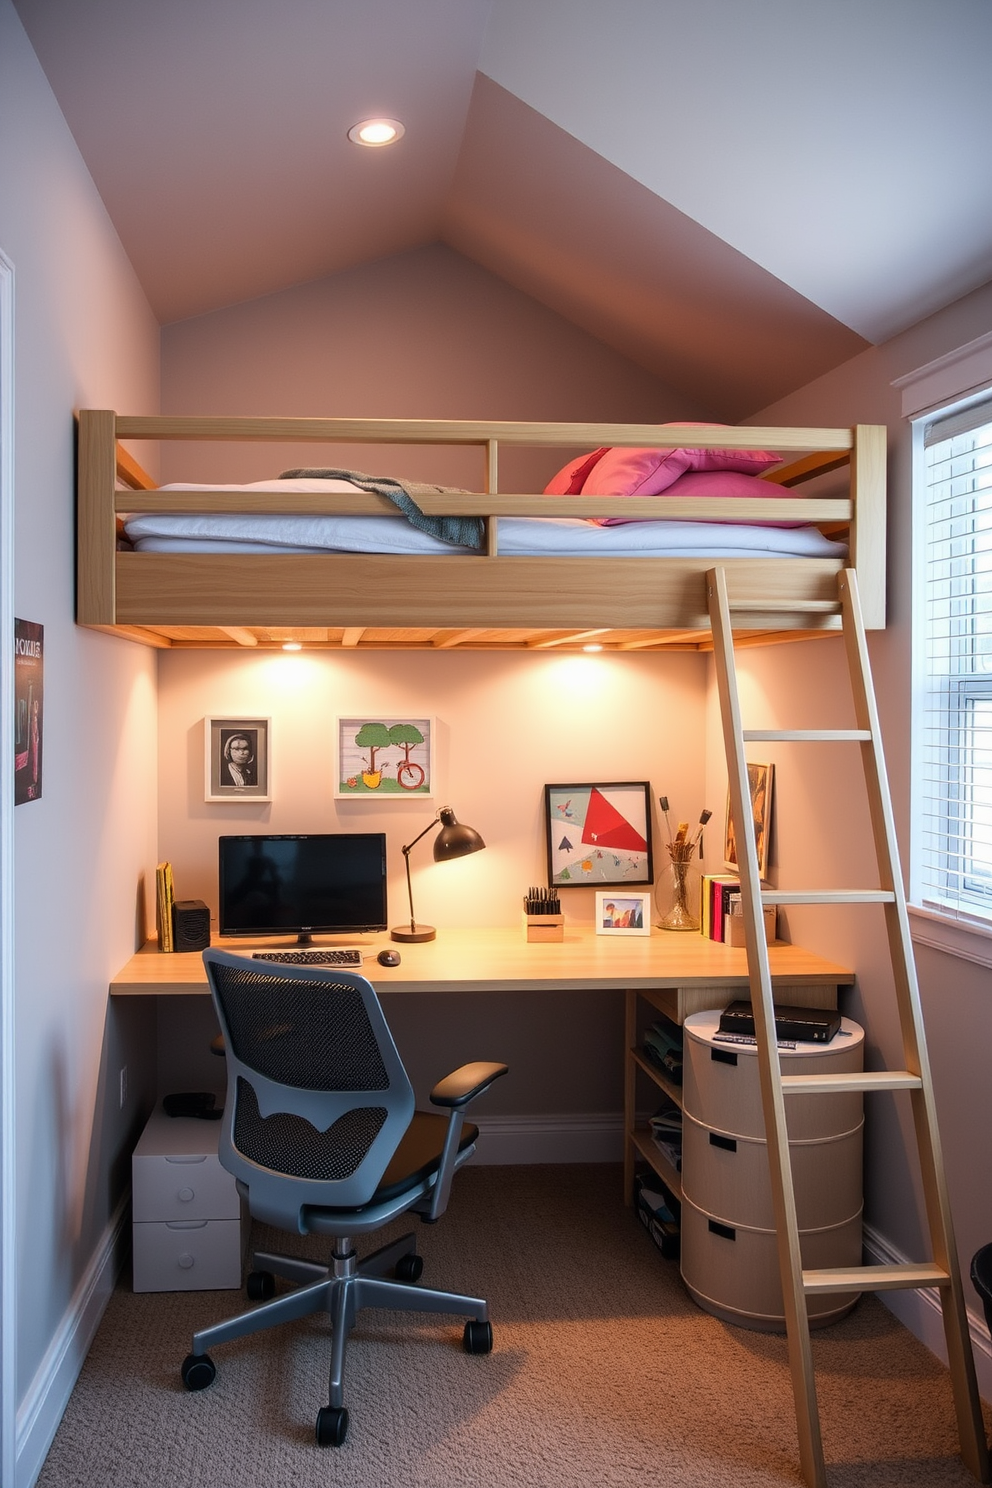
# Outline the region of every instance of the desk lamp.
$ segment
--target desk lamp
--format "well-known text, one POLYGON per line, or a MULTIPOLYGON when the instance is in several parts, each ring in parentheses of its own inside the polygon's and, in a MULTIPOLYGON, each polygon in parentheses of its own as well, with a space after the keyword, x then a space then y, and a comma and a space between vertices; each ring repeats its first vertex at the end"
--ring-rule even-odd
POLYGON ((409 943, 430 941, 436 937, 436 928, 416 923, 414 912, 409 857, 412 848, 440 821, 441 828, 433 844, 433 856, 436 863, 468 855, 484 848, 486 844, 479 833, 472 828, 458 822, 451 807, 446 806, 441 808, 425 829, 409 844, 402 847, 405 863, 411 924, 390 930, 392 940, 409 943))

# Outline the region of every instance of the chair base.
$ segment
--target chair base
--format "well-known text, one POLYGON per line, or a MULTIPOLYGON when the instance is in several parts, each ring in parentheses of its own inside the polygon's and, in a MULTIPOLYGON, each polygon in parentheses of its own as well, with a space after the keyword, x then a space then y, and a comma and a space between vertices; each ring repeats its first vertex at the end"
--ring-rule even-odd
MULTIPOLYGON (((328 1408, 338 1412, 343 1406, 343 1377, 346 1342, 360 1307, 459 1315, 488 1326, 488 1308, 485 1299, 423 1287, 390 1275, 405 1258, 416 1256, 416 1238, 411 1232, 359 1260, 349 1238, 336 1238, 329 1266, 276 1253, 255 1252, 254 1265, 258 1270, 271 1272, 296 1284, 296 1290, 263 1302, 257 1307, 194 1333, 187 1365, 205 1355, 211 1347, 323 1311, 330 1315, 332 1326, 328 1408)), ((481 1335, 469 1325, 466 1329, 466 1347, 473 1352, 485 1352, 489 1349, 471 1346, 469 1339, 481 1335)))

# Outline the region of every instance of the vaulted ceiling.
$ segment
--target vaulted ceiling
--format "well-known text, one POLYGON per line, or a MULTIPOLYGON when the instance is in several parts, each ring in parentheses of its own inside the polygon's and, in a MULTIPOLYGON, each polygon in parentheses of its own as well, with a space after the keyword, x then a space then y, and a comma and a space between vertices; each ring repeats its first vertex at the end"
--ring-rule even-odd
POLYGON ((434 242, 447 243, 732 421, 751 412, 992 278, 992 159, 987 82, 992 53, 992 5, 983 0, 192 0, 190 0, 15 0, 18 13, 155 313, 166 324, 434 242), (358 119, 381 114, 402 120, 407 133, 394 147, 364 151, 346 133, 358 119))

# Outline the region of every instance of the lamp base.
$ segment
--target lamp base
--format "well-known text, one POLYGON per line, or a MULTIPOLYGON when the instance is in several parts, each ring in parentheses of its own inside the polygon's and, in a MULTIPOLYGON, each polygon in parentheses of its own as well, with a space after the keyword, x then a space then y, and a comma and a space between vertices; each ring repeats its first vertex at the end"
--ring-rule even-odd
POLYGON ((415 924, 412 926, 398 927, 390 930, 390 936, 392 940, 405 943, 417 943, 430 941, 436 938, 436 927, 420 924, 415 924))

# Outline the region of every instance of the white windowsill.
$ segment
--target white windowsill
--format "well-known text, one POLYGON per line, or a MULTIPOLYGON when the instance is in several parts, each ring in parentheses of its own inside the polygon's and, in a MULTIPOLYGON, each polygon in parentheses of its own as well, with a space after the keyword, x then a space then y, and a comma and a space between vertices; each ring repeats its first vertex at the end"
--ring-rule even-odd
POLYGON ((992 928, 952 919, 932 910, 910 905, 908 909, 911 923, 911 933, 914 944, 922 944, 979 965, 992 967, 992 928))

